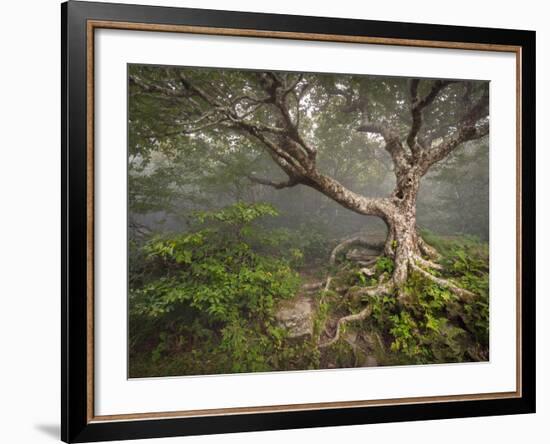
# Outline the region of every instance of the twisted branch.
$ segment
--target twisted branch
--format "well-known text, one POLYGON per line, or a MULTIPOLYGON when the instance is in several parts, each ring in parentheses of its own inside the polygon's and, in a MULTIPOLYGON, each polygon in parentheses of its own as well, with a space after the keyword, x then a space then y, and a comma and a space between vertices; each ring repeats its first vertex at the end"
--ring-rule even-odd
POLYGON ((420 79, 412 79, 410 85, 411 110, 412 118, 412 124, 406 140, 409 147, 414 156, 417 157, 421 148, 417 140, 417 136, 422 126, 423 120, 423 112, 425 108, 432 104, 442 90, 447 86, 454 82, 450 81, 444 81, 438 80, 434 82, 428 94, 424 98, 420 99, 418 96, 418 88, 420 79))

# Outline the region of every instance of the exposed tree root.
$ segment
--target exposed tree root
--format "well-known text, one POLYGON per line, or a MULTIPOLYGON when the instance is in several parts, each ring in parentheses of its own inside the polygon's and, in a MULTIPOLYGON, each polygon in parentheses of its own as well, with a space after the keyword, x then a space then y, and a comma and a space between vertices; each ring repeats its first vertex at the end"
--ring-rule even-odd
POLYGON ((359 271, 365 275, 365 276, 370 277, 374 276, 376 273, 375 267, 373 266, 369 267, 365 267, 360 269, 359 271))
POLYGON ((390 280, 384 283, 380 282, 377 286, 367 287, 361 287, 353 291, 353 296, 368 296, 375 297, 387 294, 394 290, 395 286, 394 287, 393 281, 390 280))
POLYGON ((355 261, 356 264, 363 267, 368 267, 376 263, 378 259, 378 257, 377 257, 367 261, 355 261))
POLYGON ((419 234, 417 238, 418 246, 422 254, 431 259, 436 260, 440 258, 441 257, 439 253, 435 248, 431 246, 430 246, 419 234))
MULTIPOLYGON (((355 236, 344 240, 340 243, 332 250, 329 261, 330 265, 334 265, 339 254, 356 245, 360 245, 381 250, 384 248, 384 243, 378 243, 370 241, 362 236, 355 236)), ((325 342, 318 345, 321 348, 325 348, 333 344, 339 340, 342 326, 346 323, 364 319, 370 315, 372 311, 372 307, 368 306, 361 311, 361 312, 343 317, 338 320, 336 326, 336 331, 334 337, 325 342)), ((371 294, 369 295, 381 294, 387 291, 389 287, 385 284, 374 287, 365 288, 360 290, 362 295, 371 294)), ((365 261, 357 261, 358 265, 366 267, 371 266, 377 261, 378 257, 365 261)), ((329 274, 325 282, 324 292, 329 291, 333 277, 329 274)), ((323 286, 317 284, 315 288, 320 288, 323 286)), ((361 270, 368 270, 371 276, 370 269, 364 268, 361 270)))
POLYGON ((330 285, 332 281, 332 276, 329 275, 326 280, 326 284, 324 288, 324 290, 325 292, 329 290, 330 289, 330 285))
POLYGON ((341 253, 355 245, 361 245, 375 249, 382 250, 384 247, 384 243, 373 242, 368 240, 365 236, 355 236, 344 240, 340 243, 332 250, 329 261, 330 265, 335 265, 337 256, 341 253))
POLYGON ((434 262, 423 258, 420 256, 415 256, 413 260, 414 261, 418 264, 424 267, 438 270, 442 270, 444 267, 440 264, 434 262))
MULTIPOLYGON (((426 259, 418 254, 406 260, 405 273, 407 268, 415 271, 438 285, 447 289, 460 298, 464 302, 470 302, 476 295, 468 290, 460 287, 449 280, 435 276, 426 269, 443 270, 443 265, 433 262, 441 257, 439 253, 418 235, 418 248, 422 254, 430 259, 426 259)), ((376 297, 391 293, 397 288, 400 292, 401 286, 396 283, 395 273, 390 279, 384 282, 385 274, 380 276, 378 286, 355 288, 349 291, 355 296, 367 296, 376 297)), ((347 323, 362 320, 368 317, 372 311, 372 307, 368 305, 358 313, 341 317, 337 322, 334 336, 323 343, 319 343, 319 348, 325 348, 337 342, 340 337, 342 326, 347 323)), ((339 254, 354 245, 364 245, 373 248, 384 249, 384 243, 380 244, 370 242, 361 235, 346 239, 333 249, 330 258, 330 264, 334 265, 339 254)), ((375 274, 372 265, 378 260, 375 258, 369 261, 357 262, 365 267, 360 270, 369 277, 375 274)), ((324 290, 327 291, 330 287, 332 276, 328 275, 326 280, 324 290)), ((321 288, 323 283, 316 285, 316 288, 321 288)), ((385 247, 389 246, 387 241, 385 247)))
POLYGON ((372 312, 372 308, 369 304, 368 306, 358 313, 345 316, 339 319, 336 326, 336 330, 335 334, 332 338, 325 342, 319 344, 319 348, 325 348, 335 343, 339 340, 342 326, 347 323, 362 320, 368 317, 372 312))
POLYGON ((469 302, 477 296, 468 290, 463 288, 459 287, 450 281, 446 279, 437 277, 425 270, 420 267, 413 262, 410 262, 410 266, 416 271, 423 275, 424 277, 449 290, 454 294, 458 296, 463 302, 469 302))
MULTIPOLYGON (((342 326, 347 323, 366 319, 372 312, 372 305, 368 305, 358 313, 345 316, 338 319, 336 326, 336 332, 332 338, 324 342, 319 344, 319 348, 325 348, 333 344, 339 340, 342 326)), ((392 281, 387 281, 389 282, 379 284, 379 286, 360 288, 353 294, 363 296, 367 295, 372 296, 379 296, 392 291, 394 287, 392 281)))

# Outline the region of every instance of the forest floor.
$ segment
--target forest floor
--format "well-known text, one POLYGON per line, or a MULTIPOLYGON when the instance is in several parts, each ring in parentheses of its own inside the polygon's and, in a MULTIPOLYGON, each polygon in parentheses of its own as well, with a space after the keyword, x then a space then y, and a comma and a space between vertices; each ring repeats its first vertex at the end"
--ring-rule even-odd
MULTIPOLYGON (((327 342, 335 335, 338 321, 361 304, 361 300, 349 295, 350 288, 362 282, 367 276, 363 277, 362 264, 371 264, 382 255, 382 249, 362 246, 354 246, 343 252, 339 258, 334 257, 314 262, 300 268, 299 272, 302 283, 300 289, 292 299, 283 301, 279 305, 276 315, 281 325, 286 328, 290 337, 320 343, 327 342)), ((321 353, 319 368, 354 367, 378 366, 381 338, 375 333, 349 327, 342 335, 342 344, 336 348, 336 353, 330 352, 321 353)), ((385 237, 384 233, 371 233, 365 235, 374 245, 383 244, 385 237)))
MULTIPOLYGON (((442 269, 432 271, 475 293, 477 298, 467 303, 456 299, 450 291, 413 272, 402 291, 409 295, 403 303, 393 293, 374 297, 360 295, 363 288, 370 287, 392 275, 393 261, 383 255, 380 248, 352 245, 335 253, 334 247, 341 241, 324 241, 323 247, 304 257, 299 265, 283 262, 275 263, 280 276, 268 271, 271 263, 261 262, 259 267, 245 269, 240 264, 231 275, 212 266, 213 253, 223 255, 220 260, 232 262, 235 256, 231 250, 218 250, 192 263, 194 267, 203 266, 211 279, 213 270, 227 282, 242 282, 235 278, 250 282, 245 298, 222 306, 217 300, 228 292, 215 293, 218 287, 211 285, 188 287, 195 274, 177 281, 155 280, 136 293, 130 325, 130 377, 167 376, 198 374, 220 374, 263 371, 321 369, 484 361, 489 360, 488 335, 489 329, 488 244, 473 238, 457 236, 433 236, 430 240, 441 254, 442 269), (369 315, 344 324, 338 321, 362 312, 366 307, 369 315), (211 297, 212 304, 202 309, 206 297, 211 297), (165 301, 168 305, 161 312, 157 306, 165 301), (213 310, 232 308, 233 312, 213 310)), ((175 271, 187 270, 188 258, 180 252, 204 247, 203 243, 195 247, 196 238, 184 237, 175 244, 158 243, 157 249, 164 254, 181 257, 183 265, 155 256, 149 260, 149 267, 157 266, 164 274, 168 263, 175 271)), ((373 244, 382 245, 385 238, 383 233, 362 233, 373 244)), ((255 261, 265 261, 265 256, 256 256, 255 261)), ((238 286, 237 297, 242 293, 238 286)))
MULTIPOLYGON (((350 324, 341 331, 340 340, 326 349, 322 348, 318 368, 340 368, 406 364, 417 361, 421 364, 430 355, 434 359, 433 351, 428 349, 434 345, 436 359, 450 362, 466 360, 481 361, 488 359, 488 349, 478 342, 478 338, 467 337, 466 331, 475 336, 488 327, 487 320, 482 313, 489 308, 482 297, 470 306, 461 306, 444 290, 421 282, 418 289, 429 296, 413 295, 414 304, 407 307, 396 307, 390 296, 382 298, 382 303, 372 303, 375 313, 367 320, 350 324), (432 333, 441 336, 439 345, 428 342, 433 338, 432 333), (476 307, 480 313, 473 312, 476 307)), ((293 329, 297 329, 297 336, 310 336, 312 342, 318 344, 328 343, 335 336, 339 320, 362 309, 367 301, 354 295, 353 289, 359 286, 371 285, 388 272, 382 251, 371 247, 357 246, 346 251, 333 263, 316 263, 300 270, 302 285, 300 290, 293 299, 285 301, 285 313, 296 320, 289 330, 293 337, 293 329), (374 261, 376 265, 368 270, 361 266, 374 261)), ((443 245, 469 245, 469 247, 460 247, 453 253, 458 255, 449 263, 460 271, 467 284, 477 284, 487 276, 483 270, 485 258, 475 263, 475 258, 466 257, 466 251, 477 254, 484 249, 477 243, 472 244, 459 236, 447 236, 438 238, 443 245)), ((367 236, 373 244, 382 243, 385 235, 378 233, 372 233, 367 236)), ((448 270, 442 273, 452 276, 452 271, 448 270)))

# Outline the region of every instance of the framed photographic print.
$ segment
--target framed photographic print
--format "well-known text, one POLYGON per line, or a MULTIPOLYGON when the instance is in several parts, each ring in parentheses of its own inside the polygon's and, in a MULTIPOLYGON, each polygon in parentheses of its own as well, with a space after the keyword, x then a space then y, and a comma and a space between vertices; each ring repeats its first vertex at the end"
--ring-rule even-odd
POLYGON ((62 5, 62 254, 62 440, 76 442, 525 413, 535 412, 535 32, 523 31, 68 1, 62 5))

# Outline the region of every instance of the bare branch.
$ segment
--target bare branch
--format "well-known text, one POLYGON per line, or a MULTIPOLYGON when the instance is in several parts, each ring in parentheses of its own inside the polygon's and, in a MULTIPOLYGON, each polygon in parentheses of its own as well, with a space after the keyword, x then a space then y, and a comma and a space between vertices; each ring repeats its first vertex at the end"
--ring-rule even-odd
POLYGON ((421 100, 418 96, 418 88, 420 80, 418 79, 412 79, 410 83, 411 112, 412 116, 412 124, 406 140, 409 147, 415 158, 417 158, 420 151, 421 147, 417 139, 417 136, 422 126, 423 120, 423 110, 432 103, 443 89, 450 84, 454 82, 450 81, 444 81, 438 80, 433 83, 429 93, 421 100))
POLYGON ((391 142, 395 137, 388 125, 378 122, 363 121, 360 126, 355 131, 377 134, 383 137, 386 142, 390 141, 391 142))
POLYGON ((433 164, 440 161, 445 158, 454 150, 466 142, 480 139, 489 134, 489 122, 488 118, 489 108, 489 93, 488 88, 485 88, 480 98, 464 116, 458 124, 457 129, 453 134, 447 137, 436 147, 427 152, 424 168, 425 172, 433 164))
POLYGON ((308 172, 307 179, 303 183, 321 192, 326 196, 354 212, 365 215, 374 215, 383 217, 392 204, 390 198, 372 198, 363 196, 348 189, 335 179, 320 173, 316 170, 308 172))
POLYGON ((371 120, 371 115, 369 107, 368 91, 363 84, 360 92, 359 107, 362 113, 362 122, 356 131, 376 134, 382 137, 385 143, 384 147, 387 152, 391 155, 395 168, 396 175, 400 175, 411 166, 410 157, 404 149, 399 136, 399 132, 388 123, 379 121, 375 122, 371 120))
POLYGON ((364 132, 376 134, 382 136, 385 142, 384 147, 387 152, 391 155, 395 169, 396 175, 400 175, 408 169, 411 165, 410 155, 405 151, 399 137, 398 133, 387 125, 379 122, 363 122, 356 130, 360 132, 364 132))
MULTIPOLYGON (((202 115, 183 128, 181 132, 186 133, 219 126, 227 128, 260 142, 274 161, 288 176, 290 180, 283 182, 276 182, 252 176, 252 181, 277 188, 286 188, 300 183, 315 189, 347 208, 360 214, 377 215, 382 216, 387 210, 392 201, 382 198, 367 198, 348 189, 336 180, 319 172, 316 168, 315 161, 316 149, 308 144, 300 134, 296 125, 291 117, 286 99, 301 84, 299 79, 286 86, 283 78, 275 73, 258 74, 259 83, 267 96, 259 99, 245 95, 227 103, 217 94, 215 89, 200 85, 189 78, 180 70, 178 76, 186 94, 186 101, 195 98, 199 99, 196 107, 202 109, 202 115), (249 118, 258 105, 275 107, 280 117, 279 124, 275 126, 266 125, 249 118), (237 109, 237 104, 242 104, 244 109, 237 109)), ((393 132, 385 135, 395 143, 388 144, 387 149, 399 157, 404 151, 397 137, 393 132)), ((302 88, 301 94, 306 90, 302 88)))
POLYGON ((285 94, 287 94, 295 90, 295 89, 298 85, 303 79, 304 77, 303 73, 301 74, 299 74, 296 79, 285 88, 285 94))
POLYGON ((300 148, 304 150, 306 155, 310 161, 314 163, 317 151, 315 147, 309 145, 301 135, 297 123, 293 123, 287 102, 287 97, 296 87, 302 79, 300 75, 296 81, 285 87, 284 82, 279 76, 274 73, 268 73, 264 75, 260 75, 260 82, 265 91, 271 96, 272 102, 276 107, 282 117, 283 124, 290 138, 297 143, 300 148))
POLYGON ((150 93, 158 93, 164 95, 164 96, 181 98, 187 96, 187 92, 177 89, 168 88, 154 83, 150 83, 143 80, 136 76, 129 76, 129 81, 130 85, 135 85, 145 92, 150 93))

